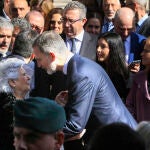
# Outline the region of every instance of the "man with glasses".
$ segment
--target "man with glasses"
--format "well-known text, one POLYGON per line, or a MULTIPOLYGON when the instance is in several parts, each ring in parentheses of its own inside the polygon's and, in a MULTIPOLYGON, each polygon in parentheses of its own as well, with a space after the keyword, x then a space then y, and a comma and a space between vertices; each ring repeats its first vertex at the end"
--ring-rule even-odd
POLYGON ((143 47, 143 42, 146 38, 143 36, 134 32, 135 28, 135 14, 132 10, 132 9, 125 7, 121 7, 116 13, 114 20, 114 26, 115 32, 119 34, 121 37, 124 43, 125 49, 126 61, 128 65, 129 63, 129 68, 131 72, 138 72, 140 68, 139 69, 140 65, 139 63, 132 63, 132 61, 141 59, 141 57, 140 55, 142 51, 144 46, 143 47))
POLYGON ((45 21, 43 16, 39 11, 33 10, 29 12, 28 12, 25 18, 27 19, 27 20, 31 25, 32 30, 33 30, 40 34, 42 33, 44 29, 44 25, 45 21))
POLYGON ((90 34, 84 31, 84 25, 86 22, 87 21, 86 16, 86 7, 81 3, 77 1, 72 1, 67 4, 64 9, 63 18, 62 16, 63 25, 65 36, 62 36, 66 44, 68 49, 72 51, 72 49, 74 50, 73 52, 77 54, 81 55, 95 61, 96 59, 96 53, 97 37, 96 35, 90 34))

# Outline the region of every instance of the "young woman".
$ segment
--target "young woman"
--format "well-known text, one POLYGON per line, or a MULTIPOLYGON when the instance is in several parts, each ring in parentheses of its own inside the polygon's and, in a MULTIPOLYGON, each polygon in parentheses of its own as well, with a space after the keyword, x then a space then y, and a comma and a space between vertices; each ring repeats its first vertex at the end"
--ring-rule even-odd
POLYGON ((117 34, 112 32, 108 32, 99 36, 97 46, 97 61, 105 70, 108 74, 118 92, 118 93, 123 100, 125 100, 127 95, 128 91, 126 87, 127 82, 129 74, 127 65, 125 60, 124 47, 121 37, 117 34))
POLYGON ((133 79, 133 83, 128 96, 126 102, 127 107, 137 121, 140 122, 145 120, 150 121, 150 85, 150 38, 149 36, 146 40, 144 47, 144 49, 141 54, 142 60, 142 65, 146 66, 145 67, 145 69, 139 72, 135 75, 133 79))
POLYGON ((48 14, 46 18, 45 25, 45 30, 53 30, 57 32, 59 34, 61 34, 63 31, 63 26, 61 18, 62 20, 63 10, 62 8, 53 8, 48 14))
POLYGON ((87 32, 99 35, 101 31, 102 19, 102 15, 98 12, 91 12, 87 14, 87 21, 85 25, 85 31, 87 31, 87 32))

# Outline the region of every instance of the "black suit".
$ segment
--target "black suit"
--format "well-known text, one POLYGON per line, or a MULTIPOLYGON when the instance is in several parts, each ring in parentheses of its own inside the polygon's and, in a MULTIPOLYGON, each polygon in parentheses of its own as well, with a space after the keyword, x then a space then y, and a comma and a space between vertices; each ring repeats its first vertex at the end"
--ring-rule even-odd
POLYGON ((50 98, 50 80, 49 76, 46 72, 46 71, 42 69, 37 66, 37 62, 35 60, 34 63, 35 61, 34 72, 34 89, 31 91, 30 96, 34 96, 33 97, 37 96, 50 98))
POLYGON ((3 8, 0 7, 0 16, 6 19, 9 19, 7 18, 6 17, 6 16, 3 11, 3 8))
POLYGON ((146 37, 150 36, 150 15, 144 22, 140 28, 141 29, 137 32, 140 34, 145 36, 146 37))
POLYGON ((62 72, 58 72, 57 70, 57 72, 52 74, 53 75, 48 75, 46 71, 42 69, 37 66, 37 62, 35 60, 34 76, 35 77, 34 82, 34 89, 31 91, 30 96, 36 97, 34 96, 46 97, 51 99, 55 99, 56 96, 60 91, 65 90, 66 90, 66 77, 62 72))

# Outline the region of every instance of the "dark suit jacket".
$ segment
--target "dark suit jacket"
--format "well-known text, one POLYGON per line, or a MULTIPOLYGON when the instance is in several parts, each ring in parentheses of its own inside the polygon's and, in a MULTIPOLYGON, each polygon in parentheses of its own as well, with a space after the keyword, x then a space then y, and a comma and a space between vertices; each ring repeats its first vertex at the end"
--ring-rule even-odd
POLYGON ((138 33, 145 36, 146 37, 150 36, 150 15, 144 22, 141 27, 138 33))
POLYGON ((129 59, 128 63, 130 63, 134 60, 138 60, 141 59, 141 53, 143 50, 144 46, 144 42, 146 38, 146 37, 143 36, 134 32, 132 32, 131 35, 131 45, 130 50, 129 59))
POLYGON ((7 19, 3 11, 3 8, 0 8, 0 16, 6 19, 7 19))
POLYGON ((34 96, 33 97, 37 96, 50 98, 50 77, 45 70, 42 69, 37 66, 37 64, 36 60, 34 60, 35 64, 34 69, 34 89, 30 92, 30 96, 34 96))
POLYGON ((110 79, 106 73, 101 66, 96 63, 95 62, 85 58, 78 55, 74 55, 71 59, 68 64, 67 71, 67 82, 69 94, 69 97, 67 105, 65 107, 67 119, 66 123, 64 127, 64 132, 67 137, 73 136, 81 132, 84 128, 88 129, 86 130, 87 135, 93 133, 99 126, 112 123, 113 122, 123 122, 134 128, 137 126, 135 121, 123 103, 110 79))
POLYGON ((37 64, 36 60, 35 59, 34 77, 35 77, 34 84, 35 88, 31 91, 30 96, 36 97, 34 96, 46 97, 54 100, 56 96, 60 91, 65 90, 66 90, 66 77, 62 72, 58 72, 58 71, 52 74, 53 75, 48 75, 46 71, 38 67, 37 64))
MULTIPOLYGON (((83 40, 81 45, 80 52, 79 54, 84 57, 86 57, 90 59, 95 61, 96 59, 96 49, 98 37, 97 35, 91 34, 85 31, 84 33, 83 40)), ((66 41, 66 37, 63 33, 62 37, 64 40, 65 41, 66 41)))

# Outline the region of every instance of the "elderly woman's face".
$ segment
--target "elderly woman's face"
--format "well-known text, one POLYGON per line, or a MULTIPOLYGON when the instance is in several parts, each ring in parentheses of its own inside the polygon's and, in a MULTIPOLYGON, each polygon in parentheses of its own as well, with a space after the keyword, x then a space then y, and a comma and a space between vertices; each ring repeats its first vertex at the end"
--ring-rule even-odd
POLYGON ((26 73, 26 71, 22 68, 20 68, 19 71, 19 75, 17 79, 16 79, 14 83, 14 87, 16 91, 24 92, 28 92, 30 89, 30 78, 26 73))

